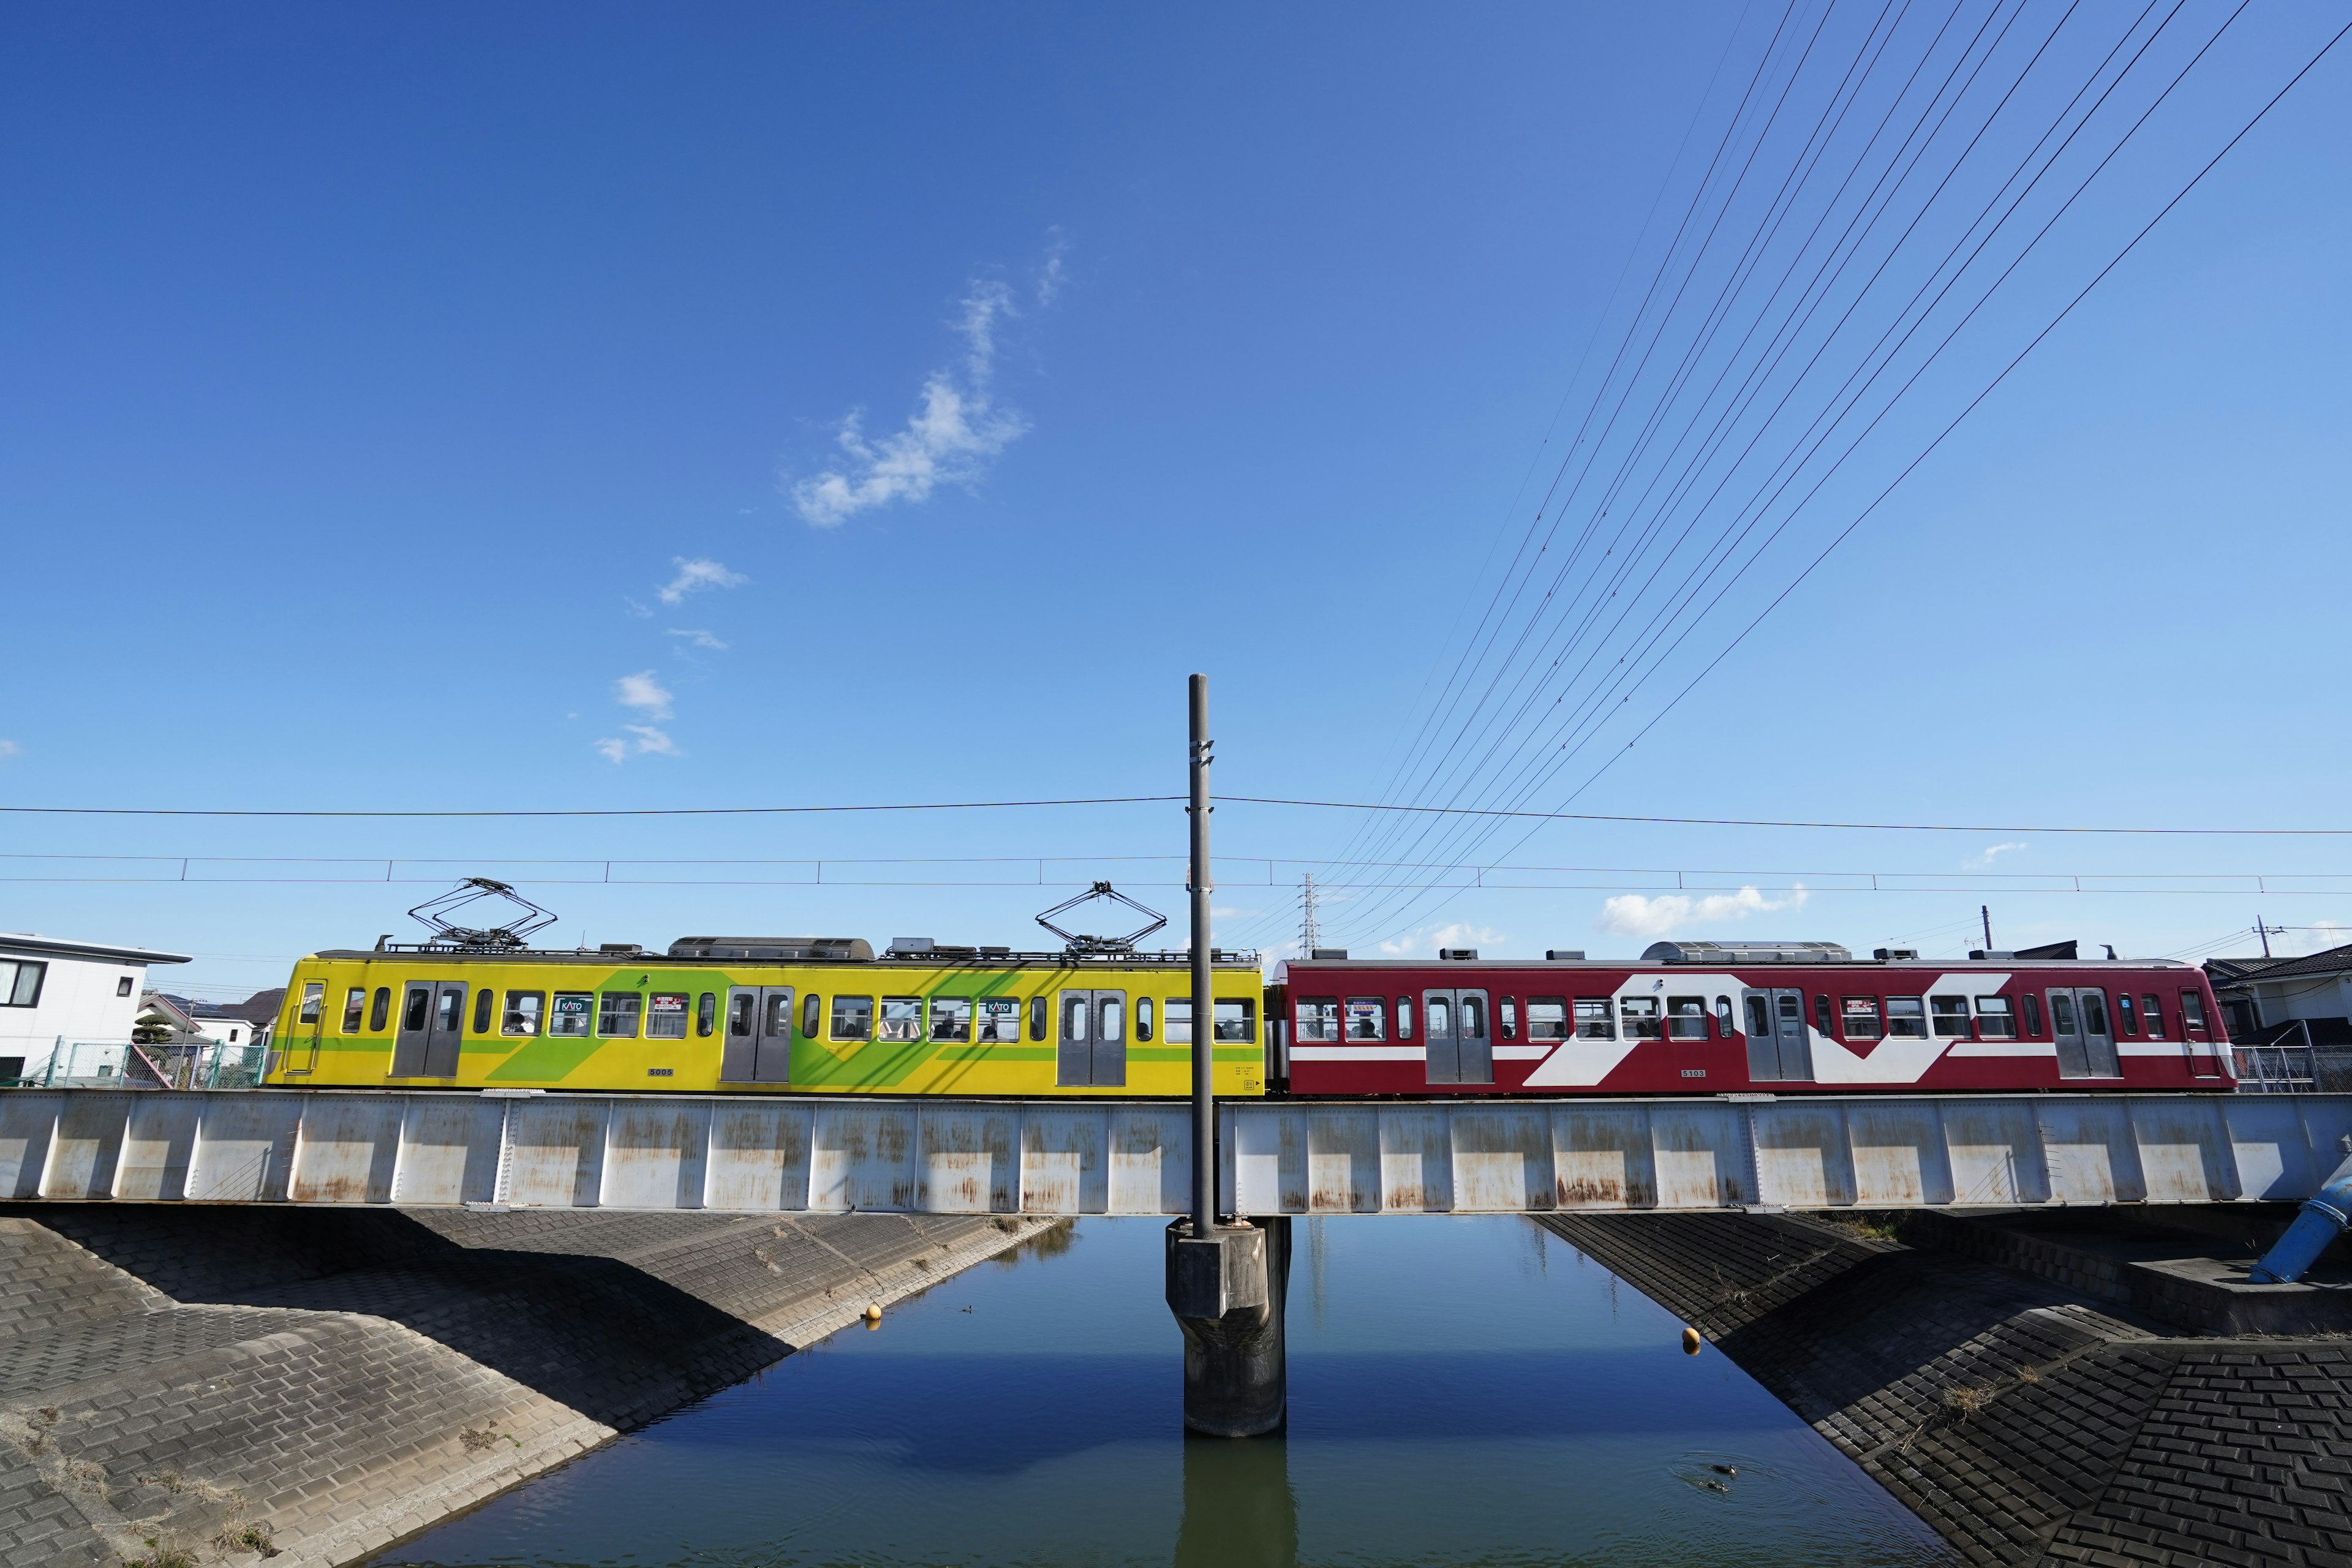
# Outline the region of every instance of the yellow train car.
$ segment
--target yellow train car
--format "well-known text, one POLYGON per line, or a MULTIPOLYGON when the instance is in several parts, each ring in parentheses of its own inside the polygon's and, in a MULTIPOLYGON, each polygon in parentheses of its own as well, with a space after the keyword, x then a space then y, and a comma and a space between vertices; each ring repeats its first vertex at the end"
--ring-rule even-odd
MULTIPOLYGON (((878 956, 863 939, 685 937, 659 954, 631 946, 583 951, 474 951, 430 946, 319 952, 296 963, 263 1076, 272 1088, 338 1087, 1056 1097, 1180 1097, 1190 1093, 1193 1016, 1188 961, 1182 953, 1021 953, 904 940, 878 956)), ((1267 1079, 1262 982, 1254 956, 1220 953, 1214 968, 1213 1061, 1218 1095, 1263 1096, 1267 1079)))

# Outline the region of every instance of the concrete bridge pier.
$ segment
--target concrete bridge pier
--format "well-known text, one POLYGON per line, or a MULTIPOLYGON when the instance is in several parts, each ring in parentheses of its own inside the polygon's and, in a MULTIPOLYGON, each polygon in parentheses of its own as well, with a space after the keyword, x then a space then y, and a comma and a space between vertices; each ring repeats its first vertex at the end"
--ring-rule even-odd
POLYGON ((1213 1436, 1251 1437, 1281 1430, 1286 1417, 1286 1360, 1283 1323, 1290 1251, 1290 1220, 1286 1215, 1217 1226, 1206 1238, 1195 1238, 1190 1218, 1175 1220, 1166 1234, 1167 1300, 1184 1338, 1184 1423, 1191 1431, 1213 1436))

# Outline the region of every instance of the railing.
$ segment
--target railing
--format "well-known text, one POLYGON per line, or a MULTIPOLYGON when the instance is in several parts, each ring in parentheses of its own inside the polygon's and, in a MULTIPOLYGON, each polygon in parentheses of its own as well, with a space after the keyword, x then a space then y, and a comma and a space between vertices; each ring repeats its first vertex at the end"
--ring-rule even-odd
POLYGON ((2234 1047, 2241 1092, 2260 1094, 2315 1093, 2318 1087, 2314 1060, 2314 1045, 2308 1020, 2298 1019, 2294 1021, 2303 1042, 2299 1047, 2278 1044, 2234 1047))

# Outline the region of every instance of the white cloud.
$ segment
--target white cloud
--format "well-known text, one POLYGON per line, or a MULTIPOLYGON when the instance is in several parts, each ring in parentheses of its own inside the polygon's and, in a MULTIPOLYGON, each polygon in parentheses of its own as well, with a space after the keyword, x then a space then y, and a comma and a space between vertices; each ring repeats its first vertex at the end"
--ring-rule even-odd
POLYGON ((719 562, 706 558, 673 557, 677 575, 658 590, 657 596, 664 605, 677 605, 690 594, 709 588, 729 588, 742 585, 751 580, 746 575, 730 570, 719 562))
POLYGON ((1767 900, 1756 887, 1748 886, 1728 894, 1712 894, 1696 899, 1685 895, 1664 895, 1653 898, 1636 894, 1612 897, 1605 901, 1596 927, 1610 932, 1658 938, 1689 926, 1744 919, 1750 914, 1801 908, 1810 896, 1801 886, 1781 900, 1767 900))
POLYGON ((834 527, 862 511, 898 501, 921 502, 941 483, 968 484, 977 479, 990 460, 1030 428, 1019 412, 996 407, 990 394, 999 320, 1018 316, 1011 290, 999 281, 975 281, 962 302, 963 314, 955 330, 967 341, 962 375, 949 369, 935 370, 925 381, 919 406, 903 429, 874 441, 865 434, 861 411, 845 416, 835 439, 849 460, 789 486, 790 500, 803 520, 816 526, 834 527))
POLYGON ((13 740, 0 739, 0 762, 22 755, 22 747, 13 740))
POLYGON ((2272 946, 2274 952, 2297 956, 2322 952, 2352 942, 2352 928, 2338 922, 2323 919, 2309 928, 2286 933, 2284 941, 2274 936, 2272 946))
POLYGON ((654 613, 652 609, 632 597, 624 595, 624 602, 627 614, 635 618, 651 618, 654 613))
POLYGON ((672 716, 673 694, 656 680, 652 669, 631 675, 625 675, 614 682, 614 700, 623 706, 637 710, 652 719, 667 719, 672 716))
POLYGON ((713 650, 726 650, 730 645, 706 629, 667 628, 667 633, 670 637, 687 639, 688 646, 698 648, 713 650))
POLYGON ((1963 864, 1962 870, 1980 870, 1991 868, 1996 858, 2005 853, 2021 850, 2028 847, 2023 841, 1993 844, 1963 864))
POLYGON ((1433 929, 1419 928, 1395 940, 1379 942, 1378 946, 1382 954, 1394 957, 1433 956, 1439 949, 1465 947, 1481 948, 1502 942, 1506 934, 1496 930, 1463 922, 1454 922, 1433 929))
POLYGON ((1054 304, 1066 280, 1064 261, 1068 247, 1066 238, 1057 225, 1048 230, 1049 243, 1046 257, 1039 270, 1035 285, 1035 297, 1040 307, 1049 307, 1054 304))
POLYGON ((632 756, 651 753, 678 755, 680 752, 667 732, 652 725, 627 724, 621 727, 627 732, 625 736, 603 738, 594 742, 594 750, 616 764, 632 756))

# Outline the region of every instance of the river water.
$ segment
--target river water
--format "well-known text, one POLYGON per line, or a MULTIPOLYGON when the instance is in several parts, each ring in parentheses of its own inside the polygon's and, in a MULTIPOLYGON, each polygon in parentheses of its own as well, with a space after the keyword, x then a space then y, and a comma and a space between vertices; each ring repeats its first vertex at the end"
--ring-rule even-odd
POLYGON ((1210 1568, 1290 1565, 1938 1564, 1958 1561, 1927 1529, 1712 1348, 1685 1356, 1676 1321, 1557 1237, 1519 1217, 1297 1220, 1288 1310, 1291 1417, 1285 1437, 1228 1443, 1181 1436, 1180 1337, 1162 1302, 1161 1221, 1087 1219, 897 1306, 877 1330, 852 1329, 373 1560, 379 1567, 610 1564, 752 1568, 1166 1564, 1210 1568))

